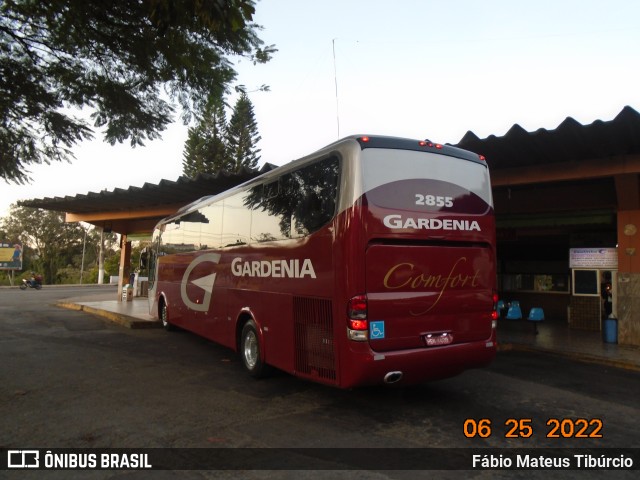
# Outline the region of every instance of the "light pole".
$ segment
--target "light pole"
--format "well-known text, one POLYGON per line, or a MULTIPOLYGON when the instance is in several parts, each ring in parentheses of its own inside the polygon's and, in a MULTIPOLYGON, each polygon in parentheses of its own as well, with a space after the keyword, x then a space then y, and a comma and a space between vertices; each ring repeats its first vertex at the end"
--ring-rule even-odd
POLYGON ((81 266, 80 279, 80 285, 82 285, 83 281, 84 260, 85 258, 86 241, 87 233, 87 229, 83 227, 84 231, 83 249, 82 256, 81 266))

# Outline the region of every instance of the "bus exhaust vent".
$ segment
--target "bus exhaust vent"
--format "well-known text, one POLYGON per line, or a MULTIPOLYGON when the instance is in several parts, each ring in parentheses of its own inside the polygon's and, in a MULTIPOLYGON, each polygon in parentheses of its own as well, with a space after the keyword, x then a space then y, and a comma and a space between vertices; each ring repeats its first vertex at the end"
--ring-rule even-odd
POLYGON ((298 373, 308 375, 316 379, 336 382, 335 354, 333 333, 332 306, 331 300, 305 297, 294 297, 293 302, 295 333, 295 368, 298 373))

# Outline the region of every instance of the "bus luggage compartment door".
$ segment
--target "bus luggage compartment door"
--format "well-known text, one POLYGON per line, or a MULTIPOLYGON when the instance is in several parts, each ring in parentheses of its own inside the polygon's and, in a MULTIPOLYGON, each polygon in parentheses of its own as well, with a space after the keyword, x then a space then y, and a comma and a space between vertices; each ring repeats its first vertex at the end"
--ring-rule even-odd
POLYGON ((491 318, 495 280, 494 251, 488 246, 464 245, 407 245, 373 244, 368 247, 366 257, 366 284, 368 304, 369 336, 371 348, 376 351, 386 351, 416 348, 428 348, 484 340, 491 336, 491 318))

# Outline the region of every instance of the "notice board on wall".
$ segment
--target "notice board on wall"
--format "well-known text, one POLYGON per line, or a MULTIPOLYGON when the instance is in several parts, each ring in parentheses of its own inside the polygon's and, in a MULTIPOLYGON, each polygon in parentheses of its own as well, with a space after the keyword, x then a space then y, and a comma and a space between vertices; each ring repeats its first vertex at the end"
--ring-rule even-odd
POLYGON ((569 264, 570 268, 596 269, 605 270, 617 270, 618 266, 618 257, 617 248, 570 248, 569 264))

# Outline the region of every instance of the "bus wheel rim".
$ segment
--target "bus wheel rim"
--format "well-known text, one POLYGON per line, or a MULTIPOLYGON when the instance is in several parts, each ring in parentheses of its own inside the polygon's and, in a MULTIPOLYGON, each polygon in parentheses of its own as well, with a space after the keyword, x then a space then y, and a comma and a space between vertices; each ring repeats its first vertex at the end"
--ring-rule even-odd
POLYGON ((161 309, 161 320, 164 327, 165 325, 165 328, 168 324, 167 316, 167 309, 166 305, 163 304, 162 308, 161 309))
POLYGON ((258 359, 258 345, 257 338, 254 332, 250 331, 246 335, 244 343, 244 357, 248 367, 252 369, 256 366, 258 359))

